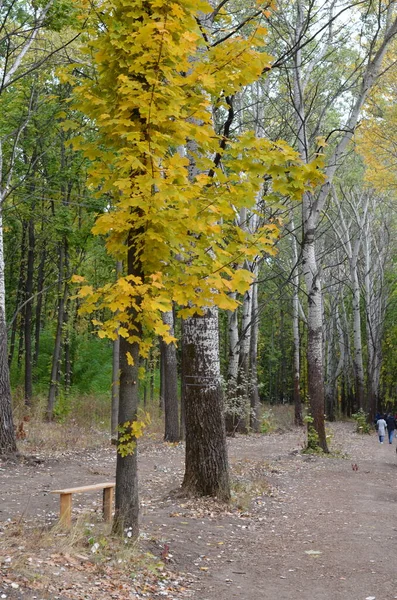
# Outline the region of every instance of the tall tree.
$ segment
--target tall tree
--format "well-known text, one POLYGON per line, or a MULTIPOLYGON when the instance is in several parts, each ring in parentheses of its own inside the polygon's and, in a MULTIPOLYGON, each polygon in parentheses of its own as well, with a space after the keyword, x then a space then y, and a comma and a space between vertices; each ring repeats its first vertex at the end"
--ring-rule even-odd
POLYGON ((97 70, 95 81, 84 81, 75 90, 84 111, 96 122, 101 141, 86 147, 86 153, 97 162, 91 173, 91 183, 100 193, 112 195, 114 209, 106 212, 97 221, 95 232, 108 235, 107 248, 118 259, 128 254, 128 268, 126 276, 96 292, 88 286, 81 287, 80 296, 87 298, 86 311, 99 305, 110 310, 113 316, 104 323, 99 323, 101 334, 114 338, 116 328, 123 339, 120 385, 120 417, 121 433, 118 446, 115 531, 127 528, 137 531, 135 495, 135 462, 137 424, 135 410, 137 378, 132 370, 137 368, 137 347, 146 352, 148 345, 142 333, 149 331, 173 341, 160 315, 171 309, 172 301, 185 308, 179 312, 185 318, 207 314, 214 304, 227 309, 237 306, 228 295, 230 291, 246 292, 253 275, 245 270, 234 271, 231 266, 242 253, 252 256, 271 247, 272 239, 266 226, 253 235, 248 232, 242 236, 234 224, 234 207, 253 206, 264 175, 273 179, 273 194, 286 193, 299 198, 309 182, 321 179, 315 163, 308 170, 287 144, 258 140, 251 132, 230 143, 227 154, 223 154, 225 144, 214 132, 210 97, 219 98, 217 106, 221 111, 225 100, 243 85, 256 79, 268 63, 268 56, 261 51, 263 31, 258 27, 245 39, 231 34, 224 48, 214 43, 210 49, 197 21, 198 12, 212 13, 209 5, 183 1, 170 5, 164 0, 142 3, 138 0, 117 0, 101 11, 102 26, 92 30, 93 40, 91 44, 97 70), (189 159, 173 150, 185 146, 188 140, 195 140, 194 161, 198 174, 191 176, 189 159))

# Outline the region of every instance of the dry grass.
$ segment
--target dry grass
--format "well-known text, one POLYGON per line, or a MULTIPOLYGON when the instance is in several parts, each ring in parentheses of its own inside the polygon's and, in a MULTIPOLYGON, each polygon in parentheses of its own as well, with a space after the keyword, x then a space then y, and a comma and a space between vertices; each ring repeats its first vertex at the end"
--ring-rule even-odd
POLYGON ((250 510, 254 499, 270 495, 273 490, 271 485, 268 480, 268 475, 271 470, 270 465, 264 461, 257 461, 246 459, 234 464, 232 470, 231 488, 232 494, 232 502, 239 510, 246 511, 250 510))
MULTIPOLYGON (((2 567, 10 580, 17 579, 22 585, 48 593, 58 577, 67 588, 72 588, 76 583, 86 585, 86 572, 93 578, 108 582, 114 571, 130 577, 132 571, 155 570, 158 562, 153 555, 139 551, 137 542, 113 536, 109 525, 97 520, 92 513, 82 514, 69 530, 65 530, 59 525, 38 528, 23 522, 1 524, 0 530, 0 571, 2 567)), ((92 598, 91 594, 83 597, 92 598)))
MULTIPOLYGON (((105 413, 102 400, 91 397, 70 400, 70 412, 61 417, 57 417, 51 423, 45 420, 46 399, 42 397, 34 399, 31 407, 26 407, 20 394, 16 393, 14 397, 14 422, 17 433, 19 450, 24 454, 41 453, 45 454, 63 452, 72 448, 77 451, 101 446, 109 441, 109 415, 105 413)), ((108 414, 111 407, 107 406, 106 410, 108 414)))

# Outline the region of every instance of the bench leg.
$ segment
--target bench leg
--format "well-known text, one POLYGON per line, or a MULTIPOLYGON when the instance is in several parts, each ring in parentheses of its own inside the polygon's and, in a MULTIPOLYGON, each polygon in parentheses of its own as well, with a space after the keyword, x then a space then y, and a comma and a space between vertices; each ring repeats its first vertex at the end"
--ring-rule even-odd
POLYGON ((66 527, 71 527, 71 519, 72 497, 72 494, 60 494, 60 524, 66 527))
POLYGON ((103 491, 103 517, 106 522, 111 522, 112 518, 112 510, 113 502, 114 488, 105 488, 103 491))

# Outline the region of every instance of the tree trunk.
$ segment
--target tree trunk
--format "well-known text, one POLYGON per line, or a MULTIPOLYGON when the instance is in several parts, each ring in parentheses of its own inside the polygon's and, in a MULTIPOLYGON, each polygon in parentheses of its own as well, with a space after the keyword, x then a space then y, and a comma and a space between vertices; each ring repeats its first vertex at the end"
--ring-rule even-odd
MULTIPOLYGON (((139 532, 138 520, 139 514, 137 448, 132 451, 123 457, 118 447, 116 469, 115 512, 113 524, 113 532, 121 536, 126 529, 132 539, 137 539, 139 532)), ((139 342, 132 343, 123 337, 120 338, 120 375, 119 398, 119 414, 118 419, 119 427, 124 427, 125 422, 131 424, 137 420, 137 413, 139 397, 138 388, 139 362, 139 342), (128 353, 132 358, 133 365, 129 364, 128 353)), ((128 243, 127 274, 142 279, 141 265, 136 258, 134 244, 131 230, 128 243)), ((134 330, 130 334, 139 339, 142 339, 142 328, 136 317, 138 312, 131 308, 129 313, 130 323, 134 323, 134 330)), ((122 432, 119 430, 119 446, 122 432)), ((132 441, 136 443, 136 439, 132 436, 132 441)))
POLYGON ((41 256, 38 270, 37 281, 37 299, 35 317, 35 343, 33 363, 35 367, 38 361, 40 344, 41 320, 43 301, 44 273, 45 263, 47 254, 45 249, 42 249, 41 256))
POLYGON ((250 357, 251 331, 252 303, 252 285, 249 290, 244 294, 242 310, 241 335, 239 341, 239 365, 237 383, 237 392, 240 399, 239 413, 235 425, 236 432, 244 433, 248 433, 248 427, 249 395, 250 357))
POLYGON ((212 307, 207 309, 204 315, 189 318, 185 321, 183 329, 182 349, 183 353, 186 431, 186 457, 183 487, 186 492, 203 496, 212 496, 224 501, 230 500, 230 490, 225 429, 223 415, 223 402, 220 375, 218 327, 218 310, 212 307))
POLYGON ((364 409, 365 399, 365 388, 364 377, 363 358, 361 334, 361 323, 360 300, 360 288, 356 269, 354 269, 351 274, 353 290, 352 306, 353 316, 353 327, 354 355, 353 360, 356 388, 356 400, 358 409, 364 409))
POLYGON ((304 233, 303 260, 302 258, 303 274, 305 279, 308 299, 308 346, 307 350, 308 368, 308 390, 310 406, 310 412, 313 419, 313 425, 318 435, 318 443, 324 452, 328 452, 325 429, 324 414, 325 409, 323 365, 322 312, 322 296, 320 276, 316 260, 314 235, 316 230, 313 218, 313 208, 310 204, 310 193, 306 192, 303 199, 305 219, 303 223, 304 233))
POLYGON ((255 265, 255 280, 251 287, 252 293, 251 335, 250 344, 250 363, 251 367, 250 374, 250 404, 251 408, 250 415, 250 426, 251 430, 257 433, 260 431, 261 417, 261 408, 258 387, 257 360, 259 326, 258 303, 258 285, 257 281, 258 273, 258 267, 255 265))
POLYGON ((21 247, 20 260, 20 269, 15 305, 15 313, 13 317, 10 340, 10 348, 8 362, 9 366, 11 366, 12 361, 15 349, 16 334, 20 317, 19 309, 23 295, 23 291, 26 263, 26 240, 27 224, 25 220, 22 223, 21 247))
POLYGON ((2 207, 0 203, 0 456, 17 453, 17 448, 16 439, 13 421, 11 394, 9 375, 7 344, 7 330, 5 316, 5 295, 4 274, 5 274, 3 238, 2 213, 2 207))
MULTIPOLYGON (((164 397, 165 429, 164 440, 170 442, 176 442, 180 440, 179 427, 178 404, 178 381, 177 362, 176 347, 174 343, 166 344, 162 339, 161 344, 161 350, 163 369, 162 373, 164 380, 164 388, 163 386, 164 397)), ((163 323, 168 325, 170 334, 174 336, 174 319, 173 310, 162 314, 163 323)))
POLYGON ((25 292, 25 302, 27 302, 24 311, 24 319, 25 359, 25 404, 31 406, 32 390, 32 307, 33 284, 34 272, 35 235, 34 228, 34 220, 31 218, 28 225, 28 249, 27 270, 25 292))
MULTIPOLYGON (((113 526, 113 533, 121 535, 128 530, 132 539, 136 539, 139 533, 138 517, 139 513, 138 484, 137 451, 136 446, 134 451, 124 456, 117 452, 116 473, 115 512, 113 526)), ((132 344, 121 336, 120 341, 120 377, 118 426, 136 421, 138 404, 138 379, 139 357, 139 346, 136 342, 132 344), (127 353, 131 354, 134 364, 130 365, 127 359, 127 353)), ((135 328, 133 335, 138 335, 135 328)))
POLYGON ((72 367, 71 358, 70 327, 69 323, 70 315, 70 299, 67 299, 65 303, 64 318, 63 322, 64 338, 63 350, 64 352, 64 385, 65 393, 69 394, 72 381, 72 367))
POLYGON ((64 246, 61 242, 59 250, 59 264, 58 287, 58 297, 57 326, 52 361, 51 374, 47 406, 47 420, 51 421, 53 418, 57 392, 58 382, 59 363, 61 350, 62 332, 64 319, 64 309, 68 294, 68 286, 66 282, 63 284, 65 269, 65 255, 64 246))
MULTIPOLYGON (((229 346, 227 375, 228 381, 233 380, 237 381, 239 362, 239 346, 238 323, 238 307, 233 311, 227 311, 228 317, 228 338, 229 346)), ((236 293, 231 294, 232 299, 236 300, 236 293)))
MULTIPOLYGON (((117 439, 117 429, 119 421, 118 417, 119 409, 119 389, 120 381, 119 383, 120 367, 120 336, 117 336, 116 340, 113 341, 113 349, 112 372, 112 384, 111 407, 111 438, 115 440, 117 439)), ((146 386, 145 388, 145 394, 146 392, 146 386)))
MULTIPOLYGON (((111 406, 111 436, 112 440, 117 440, 118 417, 119 409, 119 386, 120 364, 120 337, 118 334, 113 343, 112 373, 112 383, 111 406)), ((116 267, 116 279, 122 274, 122 262, 117 260, 116 267)), ((146 384, 145 386, 145 395, 146 393, 146 384)))
MULTIPOLYGON (((292 239, 294 265, 292 275, 292 283, 293 287, 292 296, 292 319, 293 341, 293 389, 294 411, 294 421, 296 426, 302 426, 303 424, 302 404, 300 390, 300 343, 299 320, 299 283, 298 260, 298 255, 296 239, 293 234, 292 239)), ((294 222, 292 219, 291 224, 291 228, 294 233, 294 222)))
MULTIPOLYGON (((336 377, 337 367, 335 359, 334 346, 335 329, 334 316, 334 311, 328 319, 328 326, 326 340, 326 377, 325 394, 326 410, 329 421, 334 422, 335 420, 336 387, 336 377)), ((334 308, 332 305, 331 310, 334 308)))

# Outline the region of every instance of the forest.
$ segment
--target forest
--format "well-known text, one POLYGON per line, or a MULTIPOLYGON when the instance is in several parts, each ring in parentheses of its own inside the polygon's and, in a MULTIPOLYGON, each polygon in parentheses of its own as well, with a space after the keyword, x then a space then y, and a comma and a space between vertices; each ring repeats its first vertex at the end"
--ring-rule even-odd
POLYGON ((138 537, 137 448, 152 418, 161 414, 164 442, 186 443, 183 492, 228 501, 230 492, 226 437, 266 432, 269 406, 293 406, 295 426, 307 429, 307 450, 329 453, 325 423, 360 416, 371 425, 377 411, 396 411, 396 255, 395 243, 396 143, 396 66, 397 2, 393 0, 209 0, 1 0, 0 5, 0 456, 14 455, 32 414, 44 423, 72 421, 78 413, 101 424, 117 447, 116 503, 113 532, 138 537))

